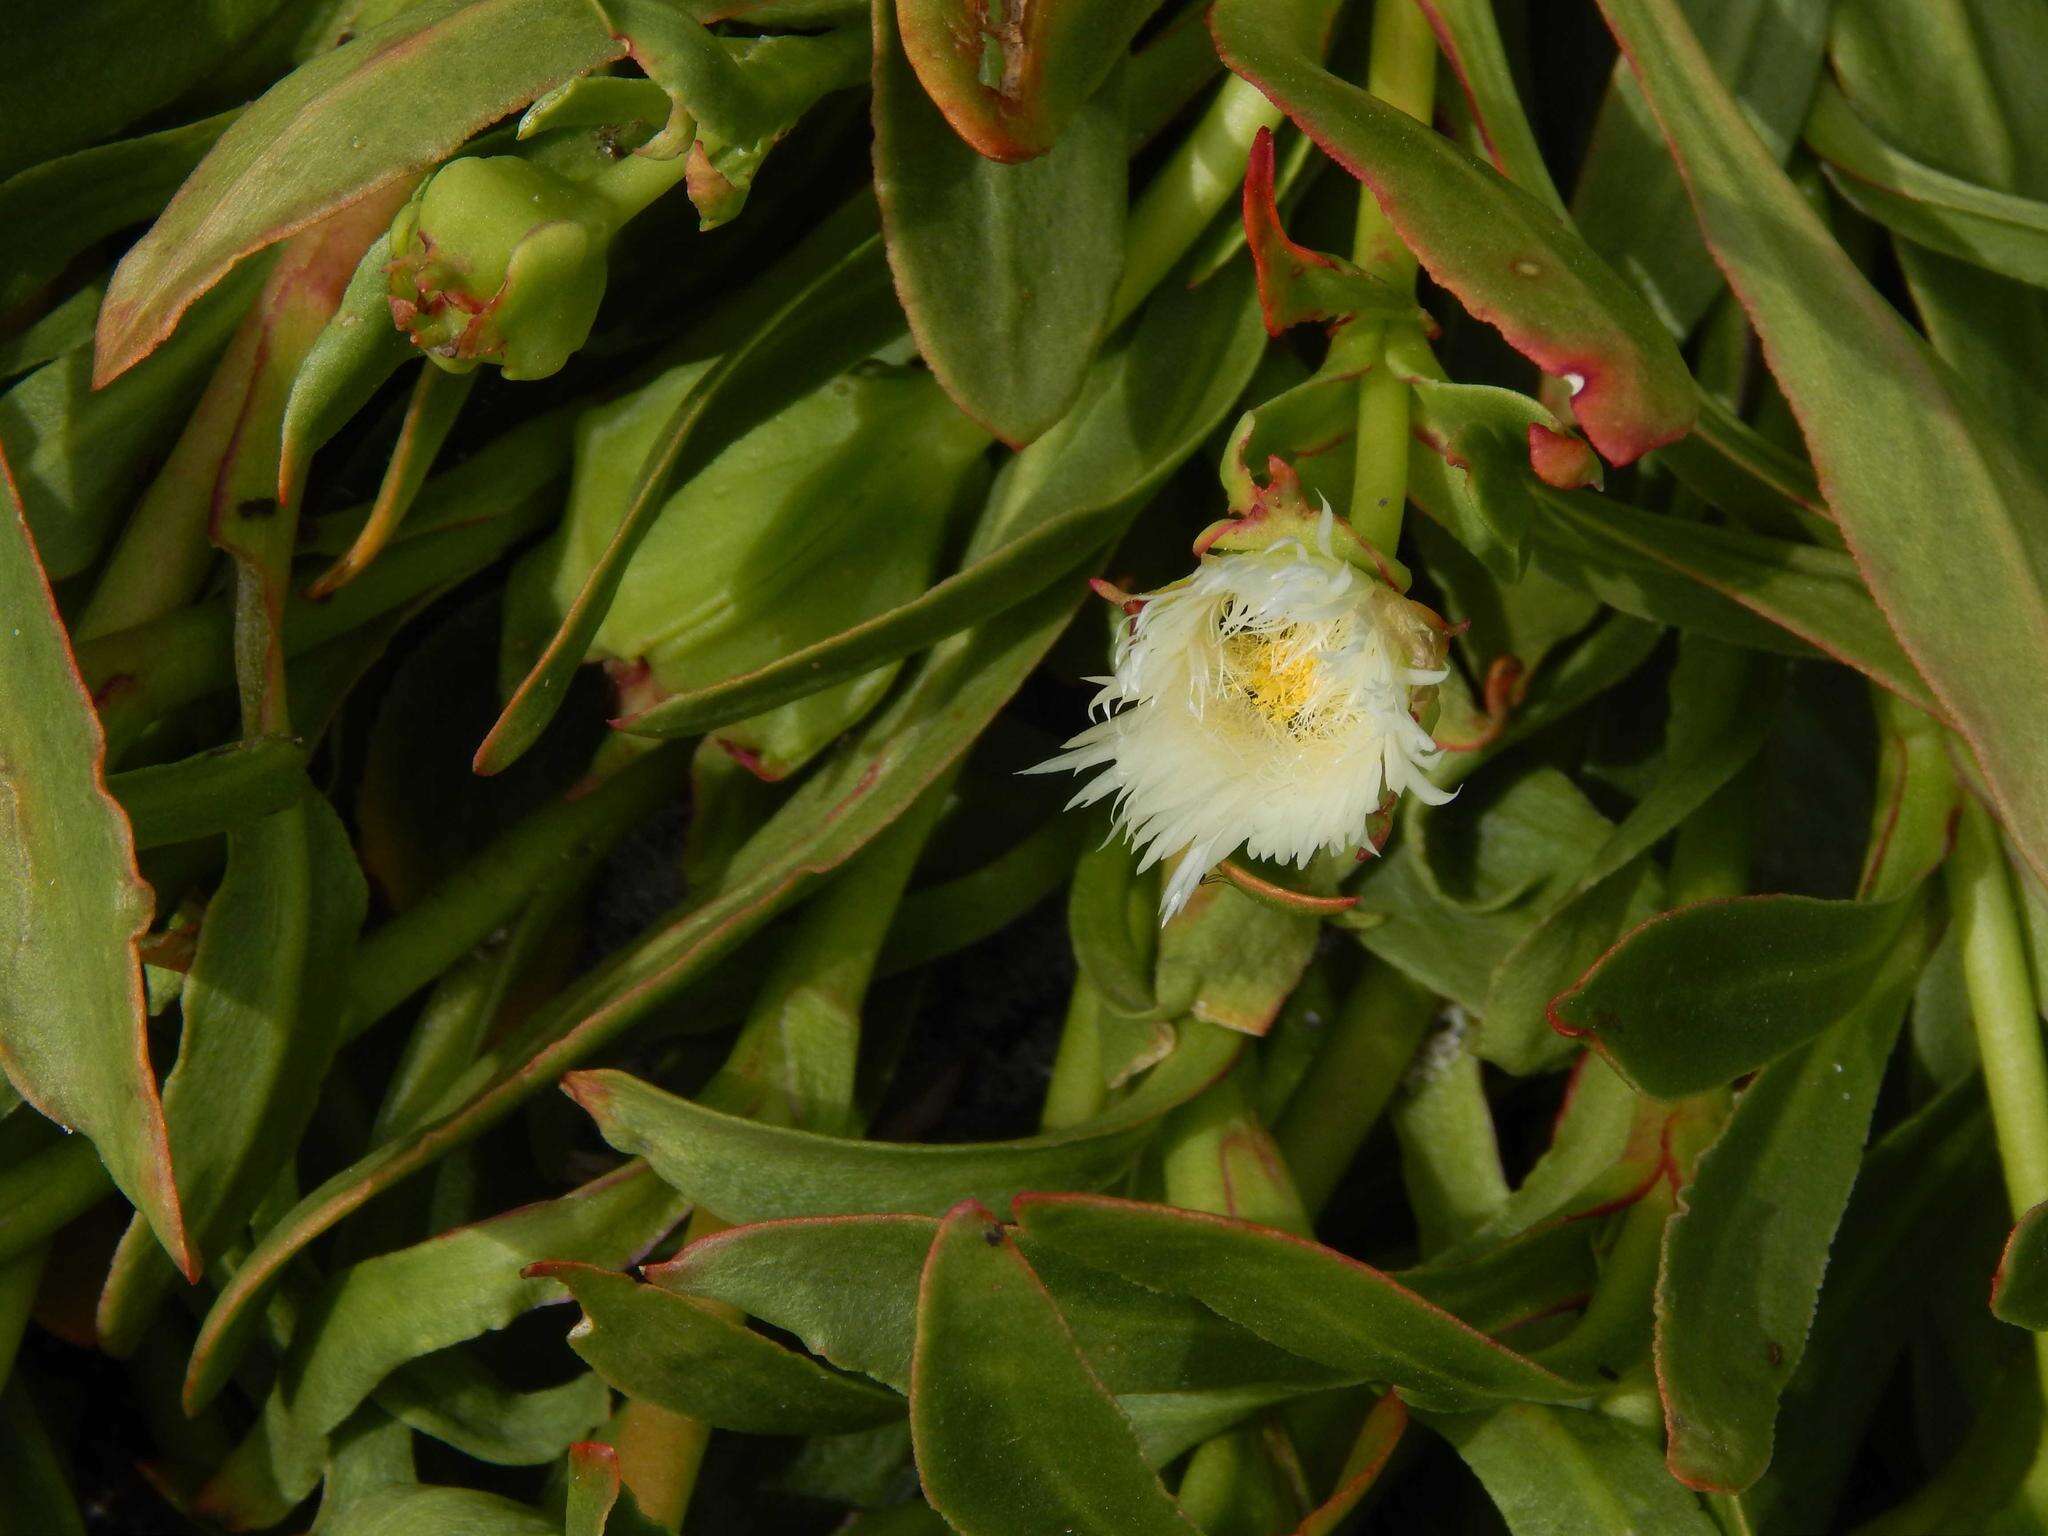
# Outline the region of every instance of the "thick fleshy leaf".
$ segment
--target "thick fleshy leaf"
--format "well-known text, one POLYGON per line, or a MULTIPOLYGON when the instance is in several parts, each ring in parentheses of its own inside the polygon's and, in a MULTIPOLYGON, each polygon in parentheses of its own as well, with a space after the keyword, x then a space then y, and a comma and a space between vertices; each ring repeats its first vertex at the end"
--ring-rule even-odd
POLYGON ((602 1379, 586 1371, 558 1385, 524 1392, 511 1389, 460 1347, 436 1352, 404 1365, 387 1377, 374 1394, 376 1406, 410 1427, 477 1460, 500 1466, 533 1466, 555 1461, 574 1441, 599 1426, 611 1413, 611 1394, 602 1379))
POLYGON ((1022 1536, 1043 1531, 1116 1532, 1121 1536, 1188 1536, 1195 1530, 1147 1465, 1131 1426, 1085 1360, 1053 1299, 1003 1226, 985 1209, 966 1201, 943 1221, 924 1267, 918 1300, 911 1386, 911 1424, 919 1475, 929 1502, 961 1536, 1022 1536))
POLYGON ((1097 549, 1118 537, 1147 497, 1200 443, 1236 402, 1259 357, 1257 316, 1248 276, 1241 271, 1224 273, 1191 293, 1165 293, 1146 306, 1134 330, 1095 361, 1081 397, 1056 426, 1010 462, 999 476, 961 568, 911 601, 829 639, 791 652, 762 668, 682 692, 620 723, 626 730, 665 737, 694 734, 843 681, 981 621, 1072 573, 1097 549))
MULTIPOLYGON (((1634 76, 1623 63, 1616 65, 1571 196, 1572 217, 1591 245, 1640 289, 1676 336, 1690 334, 1725 283, 1691 218, 1685 187, 1634 76)), ((1746 117, 1762 134, 1773 160, 1781 164, 1792 150, 1820 72, 1832 5, 1826 0, 1681 0, 1683 12, 1697 33, 1714 70, 1741 103, 1746 117)))
POLYGON ((281 0, 210 0, 169 17, 153 0, 108 0, 82 15, 32 7, 11 11, 0 23, 0 52, 15 63, 0 80, 0 177, 78 150, 172 104, 228 61, 280 6, 281 0))
MULTIPOLYGON (((208 1401, 225 1382, 261 1313, 258 1305, 295 1254, 363 1203, 498 1123, 527 1099, 611 1041, 871 841, 952 766, 1042 657, 1070 618, 1075 598, 1061 591, 937 649, 888 710, 823 764, 733 858, 716 884, 496 1042, 479 1062, 476 1090, 434 1122, 388 1142, 312 1191, 272 1227, 216 1301, 195 1348, 187 1389, 194 1403, 208 1401)), ((395 551, 331 602, 330 607, 374 581, 400 551, 395 551)))
POLYGON ((1741 1094, 1723 1132, 1701 1156, 1666 1230, 1658 1284, 1655 1359, 1669 1432, 1667 1461, 1674 1475, 1691 1487, 1729 1491, 1749 1486, 1770 1464, 1779 1399, 1804 1350, 1832 1241, 1857 1175, 1872 1113, 1925 944, 1902 942, 1862 998, 1806 1045, 1765 1068, 1741 1094))
POLYGON ((1644 512, 1612 499, 1551 489, 1543 492, 1547 515, 1537 522, 1533 544, 1539 565, 1560 579, 1584 588, 1624 611, 1712 635, 1731 644, 1795 655, 1807 655, 1809 647, 1855 668, 1901 697, 1936 716, 1945 714, 1900 646, 1848 557, 1836 550, 1644 512))
POLYGON ((475 756, 477 772, 499 772, 530 748, 567 695, 569 678, 583 663, 626 575, 627 566, 675 487, 688 480, 753 427, 899 334, 902 319, 890 291, 879 239, 869 239, 799 291, 760 330, 703 372, 680 399, 642 464, 628 505, 554 633, 533 661, 475 756))
POLYGON ((1485 0, 1416 0, 1437 37, 1444 56, 1462 90, 1490 161, 1500 173, 1562 214, 1564 207, 1546 166, 1533 128, 1523 108, 1493 6, 1485 0))
POLYGON ((1078 1259, 1166 1293, 1191 1296, 1269 1341, 1302 1356, 1363 1379, 1388 1382, 1414 1403, 1453 1409, 1504 1399, 1557 1402, 1575 1401, 1589 1392, 1472 1329, 1385 1275, 1342 1254, 1270 1228, 1169 1207, 1088 1195, 1030 1195, 1014 1203, 1025 1233, 1078 1259))
POLYGON ((1550 1006, 1553 1026, 1566 1034, 1582 1035, 1642 1092, 1669 1100, 1717 1088, 1810 1040, 1856 1005, 1866 992, 1875 967, 1894 950, 1917 909, 1913 896, 1885 902, 1850 902, 1781 895, 1703 902, 1652 919, 1631 931, 1550 1006))
POLYGON ((18 173, 0 183, 0 226, 10 231, 7 249, 0 253, 0 316, 13 312, 63 271, 68 261, 100 239, 157 214, 237 114, 225 112, 189 124, 80 151, 18 173))
MULTIPOLYGON (((365 913, 368 893, 346 831, 328 803, 314 796, 231 835, 227 872, 209 902, 197 949, 181 994, 183 1024, 176 1064, 165 1081, 163 1096, 174 1166, 188 1230, 205 1263, 243 1232, 255 1207, 294 1158, 330 1063, 341 1042, 345 993, 341 983, 365 913)), ((105 1348, 118 1355, 133 1349, 171 1287, 172 1271, 139 1221, 122 1238, 99 1303, 98 1328, 105 1348)))
POLYGON ((147 848, 219 834, 281 810, 313 793, 306 771, 307 748, 295 738, 259 736, 173 762, 112 775, 107 784, 129 819, 137 848, 147 848))
POLYGON ((1655 781, 1598 851, 1574 888, 1507 956, 1491 977, 1478 1045, 1479 1053, 1512 1071, 1530 1072, 1555 1043, 1545 1015, 1549 1001, 1586 971, 1618 936, 1631 893, 1628 870, 1756 756, 1774 719, 1774 683, 1749 656, 1703 638, 1687 636, 1671 681, 1671 712, 1666 731, 1663 764, 1655 781))
POLYGON ((142 366, 102 390, 93 387, 90 348, 81 348, 56 359, 16 382, 0 399, 0 443, 12 460, 18 491, 46 568, 54 580, 81 573, 98 558, 106 541, 128 514, 151 461, 169 447, 263 280, 254 268, 236 274, 194 309, 186 326, 142 366))
POLYGON ((227 1488, 247 1484, 256 1468, 284 1507, 262 1525, 281 1518, 319 1481, 329 1439, 392 1372, 422 1357, 507 1325, 533 1306, 563 1293, 545 1279, 522 1278, 521 1267, 546 1257, 575 1258, 602 1264, 633 1262, 674 1225, 686 1207, 643 1167, 636 1164, 553 1201, 528 1206, 359 1263, 332 1276, 306 1308, 256 1426, 200 1502, 223 1503, 227 1488))
POLYGON ((1671 338, 1640 298, 1536 196, 1517 187, 1423 124, 1327 71, 1314 56, 1292 46, 1252 0, 1224 0, 1211 13, 1211 29, 1227 65, 1264 91, 1349 172, 1365 181, 1430 276, 1546 371, 1572 382, 1575 417, 1604 457, 1621 464, 1683 435, 1697 414, 1696 390, 1671 338))
POLYGON ((2048 871, 2048 677, 2037 661, 2048 641, 2048 489, 2014 444, 1863 278, 1769 155, 1713 73, 1673 0, 1602 0, 1602 6, 1684 168, 1703 228, 1762 342, 1769 365, 1801 423, 1824 493, 1869 587, 1945 712, 1970 744, 2013 841, 2038 875, 2048 871), (1920 507, 1943 506, 1947 537, 1921 538, 1920 507))
POLYGON ((154 900, 136 869, 132 836, 104 773, 104 737, 38 558, 7 458, 0 452, 0 605, 6 610, 7 684, 0 696, 0 930, 10 935, 0 953, 0 1065, 20 1095, 49 1117, 88 1136, 115 1182, 147 1219, 173 1261, 191 1278, 198 1276, 199 1256, 181 1214, 158 1087, 149 1056, 138 941, 148 928, 154 900))
POLYGON ((1837 86, 1823 84, 1805 127, 1806 144, 1827 164, 1833 184, 1862 212, 1916 243, 2038 287, 2048 287, 2048 203, 1982 186, 1919 161, 1888 142, 1866 124, 1837 86))
POLYGON ((534 1508, 491 1493, 460 1487, 402 1484, 373 1492, 348 1503, 321 1525, 321 1536, 422 1536, 430 1531, 451 1536, 560 1536, 560 1525, 534 1508))
POLYGON ((1830 1528, 1869 1421, 1927 1304, 1926 1280, 1955 1246, 1999 1180, 1981 1081, 1974 1077, 1946 1091, 1886 1134, 1863 1160, 1848 1209, 1829 1252, 1828 1269, 1805 1352, 1784 1393, 1772 1468, 1742 1496, 1743 1507, 1758 1531, 1789 1533, 1830 1528))
POLYGON ((1169 1110, 1187 1101, 1226 1070, 1242 1044, 1233 1032, 1191 1020, 1180 1028, 1180 1043, 1129 1097, 1090 1123, 1011 1142, 922 1144, 848 1140, 727 1115, 615 1071, 572 1073, 563 1086, 595 1118, 608 1143, 625 1152, 643 1153, 670 1185, 730 1222, 745 1222, 803 1216, 878 1213, 941 1214, 968 1197, 1002 1208, 1025 1189, 1100 1189, 1128 1166, 1169 1110))
MULTIPOLYGON (((876 0, 874 23, 874 179, 891 269, 920 352, 961 409, 1007 443, 1028 443, 1052 426, 1075 400, 1107 321, 1122 264, 1127 147, 1120 91, 1109 85, 1078 106, 1050 152, 1026 165, 1001 165, 961 141, 920 86, 895 32, 896 0, 876 0)), ((1063 8, 1057 2, 1020 11, 1023 26, 1034 27, 1063 8)), ((982 9, 981 0, 903 0, 906 13, 922 5, 982 9)), ((1101 8, 1142 15, 1140 6, 1101 8)))
POLYGON ((1517 1403, 1484 1415, 1426 1416, 1421 1421, 1449 1440, 1486 1488, 1513 1536, 1648 1536, 1715 1536, 1719 1529, 1693 1495, 1664 1471, 1653 1434, 1611 1415, 1517 1403))
POLYGON ((563 1536, 656 1536, 665 1529, 642 1514, 632 1493, 624 1487, 616 1448, 599 1440, 572 1445, 568 1453, 566 1503, 563 1536))
POLYGON ((2038 1332, 2048 1331, 2048 1204, 2029 1209, 2013 1229, 1994 1278, 1991 1303, 1994 1314, 2008 1322, 2038 1332))
MULTIPOLYGON (((895 1216, 801 1218, 740 1227, 691 1243, 676 1258, 645 1271, 654 1284, 735 1307, 794 1334, 824 1358, 905 1391, 909 1389, 919 1277, 940 1224, 934 1217, 895 1216)), ((1052 1294, 1088 1363, 1109 1390, 1123 1395, 1210 1391, 1264 1384, 1312 1390, 1344 1380, 1264 1341, 1192 1300, 1146 1289, 1017 1234, 1011 1236, 1052 1294)))
POLYGON ((902 1399, 885 1389, 833 1371, 754 1332, 721 1309, 603 1268, 558 1260, 534 1265, 525 1273, 561 1283, 583 1309, 583 1319, 569 1334, 570 1347, 621 1393, 721 1428, 756 1434, 839 1434, 887 1423, 903 1413, 902 1399))
POLYGON ((385 24, 302 66, 269 90, 227 130, 152 228, 123 258, 101 310, 94 378, 101 385, 134 365, 166 338, 188 307, 242 258, 450 154, 470 135, 568 78, 622 56, 625 50, 591 0, 424 0, 385 24))
POLYGON ((893 0, 892 7, 915 78, 959 138, 993 161, 1015 162, 1043 154, 1065 138, 1119 61, 1158 0, 1054 0, 1012 8, 982 0, 893 0))

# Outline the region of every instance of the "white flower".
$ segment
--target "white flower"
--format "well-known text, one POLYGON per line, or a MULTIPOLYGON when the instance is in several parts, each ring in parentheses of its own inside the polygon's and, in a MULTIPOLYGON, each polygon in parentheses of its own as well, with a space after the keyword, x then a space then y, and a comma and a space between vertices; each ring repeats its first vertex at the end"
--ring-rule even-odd
POLYGON ((1241 847, 1252 857, 1305 865, 1318 850, 1359 846, 1370 818, 1390 795, 1411 792, 1433 805, 1451 798, 1425 776, 1441 751, 1415 717, 1418 693, 1446 676, 1440 623, 1370 573, 1330 553, 1331 516, 1325 507, 1311 547, 1294 537, 1258 549, 1204 557, 1190 577, 1142 598, 1115 645, 1115 675, 1104 679, 1091 708, 1105 717, 1072 739, 1060 755, 1030 772, 1099 770, 1070 803, 1084 806, 1114 794, 1116 823, 1142 852, 1141 869, 1177 853, 1181 856, 1162 894, 1162 922, 1180 910, 1208 871, 1241 847))

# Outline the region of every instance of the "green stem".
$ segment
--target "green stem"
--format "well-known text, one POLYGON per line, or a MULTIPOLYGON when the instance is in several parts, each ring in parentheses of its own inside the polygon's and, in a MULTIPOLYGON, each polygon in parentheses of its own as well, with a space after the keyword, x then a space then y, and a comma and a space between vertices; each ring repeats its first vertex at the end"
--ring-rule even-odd
POLYGON ((1947 887, 1961 948, 1963 972, 1972 1011, 1998 1148, 2012 1207, 2017 1216, 2048 1198, 2048 1064, 2013 886, 1995 827, 1981 805, 1970 799, 1962 809, 1953 857, 1947 867, 1947 887))
POLYGON ((1125 268, 1112 300, 1108 328, 1113 330, 1130 316, 1188 250, 1219 211, 1240 191, 1250 147, 1259 129, 1277 127, 1283 115, 1257 88, 1233 74, 1225 79, 1203 117, 1141 194, 1127 224, 1125 268))
MULTIPOLYGON (((1380 326, 1376 345, 1367 337, 1362 353, 1374 362, 1360 383, 1351 520, 1360 535, 1390 556, 1398 543, 1406 500, 1411 396, 1409 386, 1384 366, 1385 326, 1380 326)), ((1419 120, 1429 122, 1434 102, 1437 49, 1435 37, 1415 0, 1378 0, 1375 6, 1367 86, 1373 94, 1419 120)), ((1400 289, 1412 290, 1416 264, 1370 190, 1361 186, 1354 237, 1353 258, 1363 271, 1400 289)))
POLYGON ((1274 1135, 1308 1211, 1319 1212, 1340 1184, 1365 1139, 1390 1102, 1436 1011, 1436 999, 1393 967, 1373 964, 1353 989, 1304 1080, 1275 1123, 1274 1135))
POLYGON ((1078 975, 1073 988, 1041 1114, 1041 1127, 1049 1132, 1083 1123, 1099 1115, 1107 1098, 1102 1069, 1102 1045, 1099 1022, 1102 999, 1085 975, 1078 975))
POLYGON ((1227 1215, 1307 1236, 1312 1224, 1283 1158, 1248 1100, 1241 1068, 1168 1117, 1163 1134, 1163 1170, 1167 1201, 1182 1208, 1227 1215))

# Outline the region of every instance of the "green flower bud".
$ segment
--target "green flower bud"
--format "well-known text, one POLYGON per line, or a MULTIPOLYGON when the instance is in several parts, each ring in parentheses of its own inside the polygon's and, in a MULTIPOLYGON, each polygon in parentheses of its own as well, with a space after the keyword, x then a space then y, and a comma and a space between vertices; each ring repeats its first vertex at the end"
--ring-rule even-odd
POLYGON ((557 372, 588 336, 605 289, 608 247, 616 222, 608 203, 582 185, 517 156, 454 159, 425 181, 393 223, 389 293, 393 321, 422 350, 449 372, 466 372, 481 362, 497 363, 508 379, 538 379, 557 372))

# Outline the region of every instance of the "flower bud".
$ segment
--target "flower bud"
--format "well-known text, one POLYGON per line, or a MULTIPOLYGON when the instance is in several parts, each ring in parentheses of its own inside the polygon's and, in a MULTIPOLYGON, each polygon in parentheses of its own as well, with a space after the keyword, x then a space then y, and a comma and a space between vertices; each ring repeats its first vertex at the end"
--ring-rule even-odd
POLYGON ((558 371, 587 338, 603 297, 614 217, 604 201, 583 186, 524 158, 499 156, 459 158, 443 166, 421 186, 393 223, 389 305, 395 324, 444 369, 466 372, 481 362, 496 362, 510 380, 543 378, 558 371))

